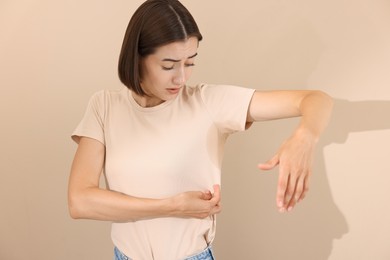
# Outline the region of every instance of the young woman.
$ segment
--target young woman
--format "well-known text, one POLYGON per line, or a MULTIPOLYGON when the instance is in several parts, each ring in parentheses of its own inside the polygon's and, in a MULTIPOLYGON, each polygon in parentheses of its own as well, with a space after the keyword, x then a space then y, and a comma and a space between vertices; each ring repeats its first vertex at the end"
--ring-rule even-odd
POLYGON ((186 8, 177 0, 148 0, 139 7, 131 19, 126 32, 119 60, 119 76, 125 87, 118 91, 100 91, 91 98, 85 115, 71 137, 79 144, 71 170, 69 185, 69 207, 72 218, 79 218, 112 221, 112 239, 115 246, 115 259, 155 260, 212 259, 211 244, 215 236, 215 215, 221 211, 220 202, 221 198, 220 185, 223 145, 230 134, 247 129, 255 121, 301 116, 301 120, 296 129, 271 160, 258 166, 265 171, 279 165, 280 171, 276 200, 277 206, 281 212, 292 210, 295 205, 305 197, 308 187, 314 146, 327 123, 331 112, 332 102, 329 96, 319 91, 274 91, 264 92, 234 86, 201 84, 196 86, 187 86, 186 82, 190 76, 202 36, 193 18, 186 8), (99 181, 102 170, 106 175, 108 189, 99 188, 99 181))

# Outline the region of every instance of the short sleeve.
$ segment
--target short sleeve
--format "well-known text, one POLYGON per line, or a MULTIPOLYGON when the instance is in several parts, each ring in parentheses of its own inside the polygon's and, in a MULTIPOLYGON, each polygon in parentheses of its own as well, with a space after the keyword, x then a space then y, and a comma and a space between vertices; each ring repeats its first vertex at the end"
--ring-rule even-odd
POLYGON ((252 89, 229 85, 205 85, 201 85, 201 93, 202 99, 206 107, 214 122, 220 130, 225 133, 231 133, 239 131, 244 131, 246 128, 246 124, 247 114, 252 97, 254 93, 255 89, 252 89))
POLYGON ((95 139, 99 141, 105 145, 104 130, 105 104, 104 91, 101 91, 94 94, 90 99, 86 110, 84 116, 81 121, 73 132, 71 136, 73 140, 78 144, 80 137, 87 137, 95 139))

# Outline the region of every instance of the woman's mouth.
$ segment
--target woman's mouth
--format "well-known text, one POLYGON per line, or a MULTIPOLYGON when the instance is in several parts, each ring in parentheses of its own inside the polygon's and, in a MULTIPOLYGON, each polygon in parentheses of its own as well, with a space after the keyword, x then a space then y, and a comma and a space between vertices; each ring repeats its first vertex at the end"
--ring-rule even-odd
POLYGON ((177 94, 180 90, 180 88, 168 88, 167 91, 171 94, 177 94))

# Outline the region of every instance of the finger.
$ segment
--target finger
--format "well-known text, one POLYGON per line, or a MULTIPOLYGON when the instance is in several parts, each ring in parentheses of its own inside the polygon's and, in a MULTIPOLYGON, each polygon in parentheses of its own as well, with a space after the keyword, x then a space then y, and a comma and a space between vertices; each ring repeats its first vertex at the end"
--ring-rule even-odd
POLYGON ((214 193, 214 197, 216 195, 220 196, 220 185, 218 184, 214 184, 216 185, 213 185, 214 193))
POLYGON ((279 211, 283 212, 286 210, 285 205, 285 194, 287 189, 288 181, 288 175, 285 170, 286 169, 281 168, 280 170, 278 182, 276 200, 277 206, 279 209, 279 211))
POLYGON ((205 191, 207 192, 203 192, 201 198, 205 200, 210 200, 213 196, 211 192, 209 191, 205 191))
POLYGON ((269 160, 267 162, 258 164, 258 168, 262 170, 270 170, 277 166, 279 163, 279 157, 277 153, 276 155, 275 155, 269 160))
POLYGON ((297 180, 295 176, 291 174, 290 174, 288 179, 288 183, 287 188, 285 194, 284 203, 287 210, 287 211, 291 211, 295 205, 296 204, 294 195, 295 195, 296 188, 296 184, 297 180))
POLYGON ((298 201, 302 201, 306 196, 307 192, 308 194, 309 189, 309 185, 310 173, 304 178, 303 187, 303 191, 298 201))
POLYGON ((305 178, 298 178, 294 183, 295 189, 291 198, 288 202, 287 209, 289 212, 293 210, 293 209, 300 200, 302 193, 303 189, 303 185, 304 181, 302 180, 305 178))
POLYGON ((220 185, 213 185, 214 191, 214 193, 212 199, 210 201, 215 205, 216 205, 220 202, 221 198, 220 185))
POLYGON ((304 193, 304 187, 305 179, 304 177, 300 177, 297 181, 296 186, 294 197, 294 199, 296 203, 300 201, 302 197, 302 196, 304 193))
POLYGON ((212 215, 220 213, 222 210, 222 206, 219 204, 218 204, 214 207, 213 208, 210 213, 210 215, 212 215))

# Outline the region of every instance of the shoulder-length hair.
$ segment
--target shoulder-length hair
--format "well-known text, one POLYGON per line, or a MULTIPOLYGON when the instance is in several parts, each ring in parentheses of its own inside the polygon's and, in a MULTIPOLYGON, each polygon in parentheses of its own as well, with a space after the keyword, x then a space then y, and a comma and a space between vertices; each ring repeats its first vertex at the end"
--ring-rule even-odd
POLYGON ((119 58, 118 71, 119 77, 122 83, 137 94, 143 96, 146 94, 141 87, 141 75, 140 64, 141 58, 154 53, 157 47, 177 41, 183 41, 191 37, 197 37, 198 41, 202 40, 202 36, 194 19, 188 10, 177 0, 147 0, 136 10, 131 19, 126 30, 119 58))

